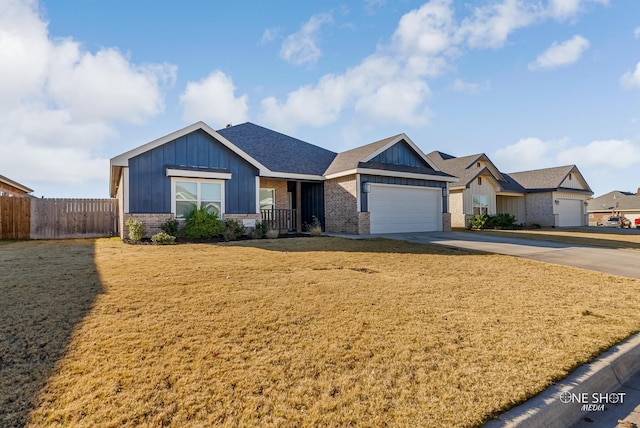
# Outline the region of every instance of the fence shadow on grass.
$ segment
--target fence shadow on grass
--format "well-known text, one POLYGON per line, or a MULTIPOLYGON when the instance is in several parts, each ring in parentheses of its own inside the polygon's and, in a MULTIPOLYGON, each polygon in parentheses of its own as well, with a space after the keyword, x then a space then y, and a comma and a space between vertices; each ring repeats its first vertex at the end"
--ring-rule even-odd
POLYGON ((64 356, 74 330, 92 308, 96 298, 103 290, 94 262, 94 243, 93 240, 20 242, 0 246, 0 427, 14 427, 25 426, 40 391, 53 373, 56 365, 64 356))

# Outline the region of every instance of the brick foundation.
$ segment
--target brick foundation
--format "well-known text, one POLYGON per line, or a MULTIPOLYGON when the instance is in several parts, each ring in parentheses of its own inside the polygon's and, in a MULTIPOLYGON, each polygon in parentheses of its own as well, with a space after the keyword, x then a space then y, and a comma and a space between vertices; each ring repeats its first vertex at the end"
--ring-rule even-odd
POLYGON ((358 215, 358 234, 363 235, 370 234, 370 213, 368 212, 359 212, 358 215))
POLYGON ((443 231, 450 231, 452 230, 451 217, 452 219, 451 213, 443 213, 442 216, 442 223, 443 231))

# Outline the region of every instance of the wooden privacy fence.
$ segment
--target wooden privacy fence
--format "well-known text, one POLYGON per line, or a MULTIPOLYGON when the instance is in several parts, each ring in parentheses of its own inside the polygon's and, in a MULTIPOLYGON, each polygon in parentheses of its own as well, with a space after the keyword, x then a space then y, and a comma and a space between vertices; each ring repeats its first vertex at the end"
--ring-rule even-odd
POLYGON ((19 197, 0 196, 0 240, 5 239, 10 240, 21 239, 29 239, 30 235, 31 199, 19 197))
POLYGON ((112 236, 117 235, 117 200, 113 199, 31 199, 31 239, 53 239, 86 238, 112 236))

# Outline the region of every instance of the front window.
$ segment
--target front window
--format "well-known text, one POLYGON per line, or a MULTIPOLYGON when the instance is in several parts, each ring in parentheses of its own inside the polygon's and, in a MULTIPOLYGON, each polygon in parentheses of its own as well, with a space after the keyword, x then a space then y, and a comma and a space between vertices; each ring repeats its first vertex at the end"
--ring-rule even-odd
POLYGON ((180 219, 184 219, 194 207, 200 208, 204 206, 210 212, 214 212, 221 216, 223 212, 222 194, 223 192, 223 182, 211 180, 174 180, 174 205, 176 218, 180 219))
POLYGON ((260 210, 273 210, 275 207, 275 189, 260 188, 260 210))
POLYGON ((473 195, 473 214, 475 215, 484 214, 488 214, 489 198, 485 195, 473 195))

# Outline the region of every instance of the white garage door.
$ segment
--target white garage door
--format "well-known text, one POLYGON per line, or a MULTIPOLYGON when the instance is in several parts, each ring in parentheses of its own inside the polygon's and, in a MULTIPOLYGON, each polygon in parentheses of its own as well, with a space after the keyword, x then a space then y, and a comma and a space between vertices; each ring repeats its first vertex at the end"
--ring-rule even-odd
POLYGON ((371 233, 394 233, 428 231, 437 231, 442 230, 441 197, 441 189, 437 188, 414 187, 390 185, 372 184, 371 191, 368 195, 368 207, 370 214, 370 227, 371 233))
POLYGON ((559 221, 559 227, 582 226, 584 221, 583 218, 582 208, 584 204, 583 201, 579 200, 559 199, 558 209, 559 221))

